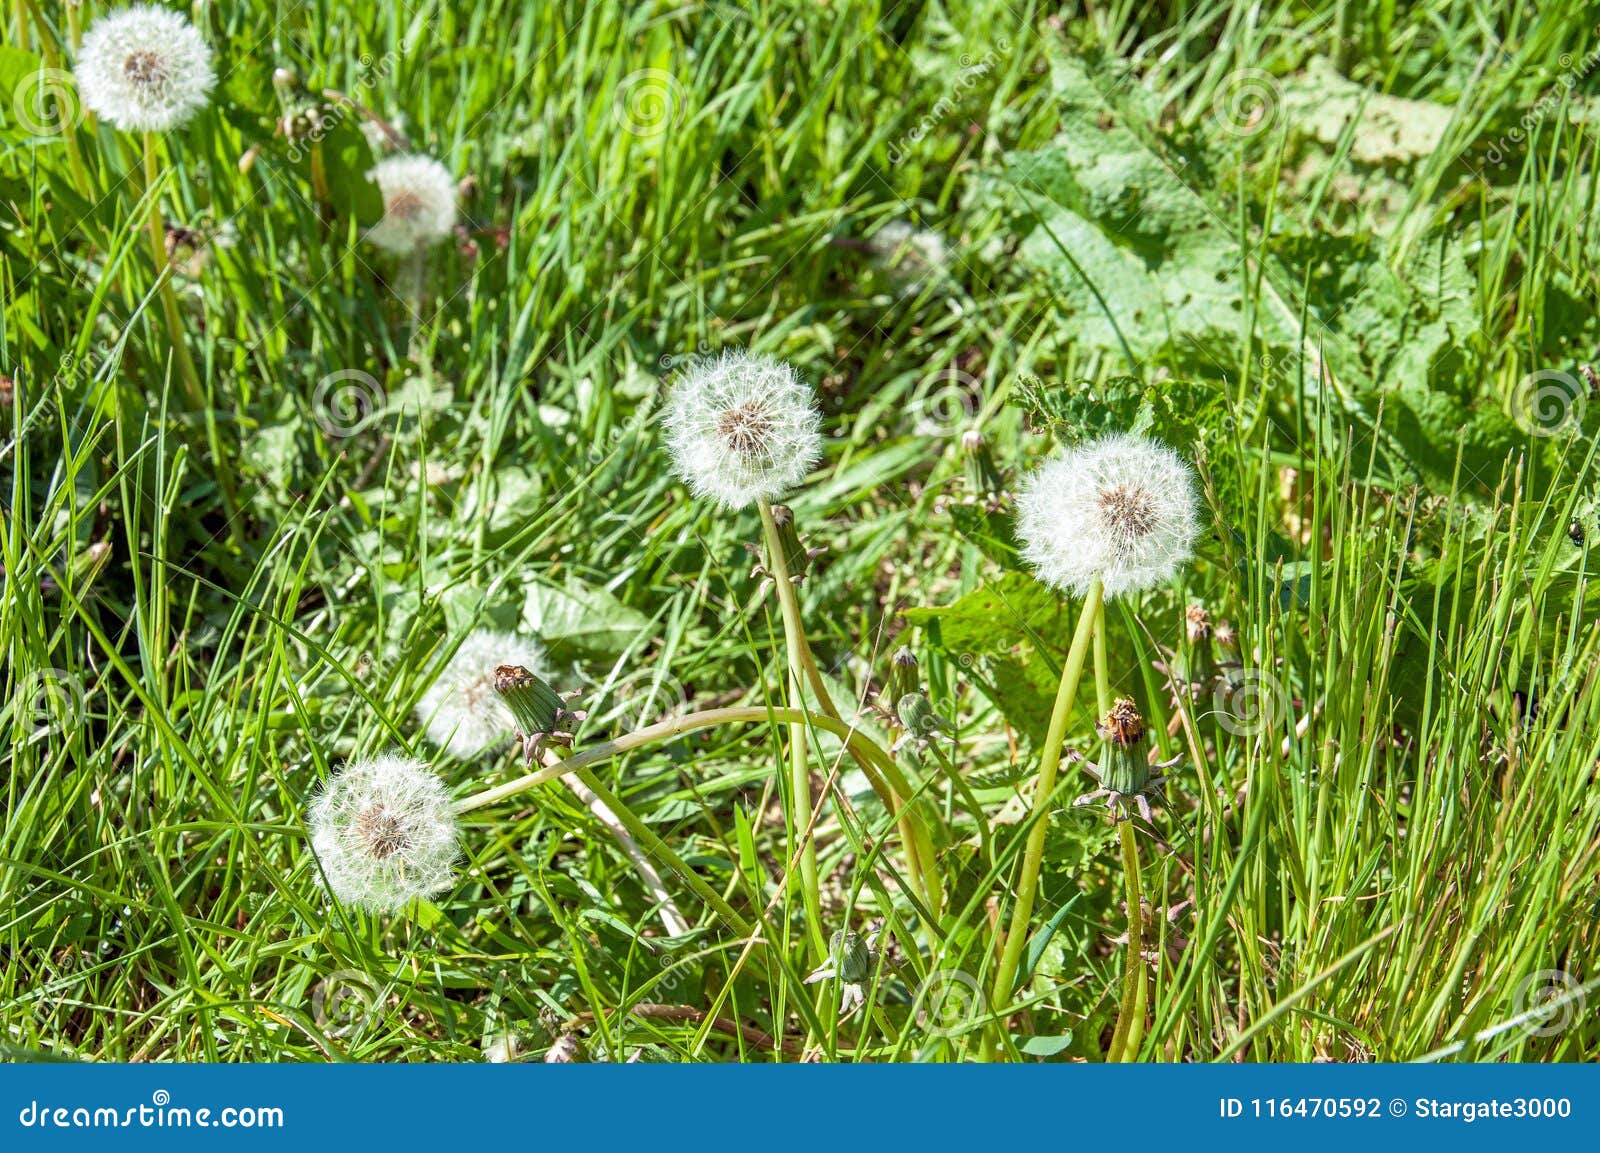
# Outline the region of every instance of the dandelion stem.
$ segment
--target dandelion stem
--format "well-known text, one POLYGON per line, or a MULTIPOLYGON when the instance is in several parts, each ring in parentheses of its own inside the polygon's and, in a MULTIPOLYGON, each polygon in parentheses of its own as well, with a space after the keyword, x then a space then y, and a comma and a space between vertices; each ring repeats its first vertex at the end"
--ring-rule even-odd
POLYGON ((849 746, 860 748, 873 742, 864 734, 821 714, 789 709, 774 709, 758 706, 740 706, 701 711, 657 723, 575 752, 564 761, 548 765, 501 785, 475 793, 456 803, 456 812, 464 813, 488 806, 579 769, 603 762, 616 756, 697 730, 735 723, 807 723, 837 736, 849 746))
MULTIPOLYGON (((812 807, 805 725, 802 721, 791 726, 790 753, 790 831, 792 840, 807 837, 799 852, 803 900, 814 951, 818 959, 826 957, 828 939, 821 922, 819 875, 814 841, 805 835, 812 807)), ((805 644, 797 597, 787 569, 784 544, 769 503, 763 499, 758 502, 762 520, 770 575, 776 586, 783 617, 788 659, 787 691, 790 708, 803 711, 804 699, 800 680, 804 663, 802 649, 805 644)))
MULTIPOLYGON (((1131 819, 1119 821, 1121 853, 1125 877, 1125 892, 1128 911, 1128 949, 1119 1011, 1107 1055, 1108 1063, 1135 1060, 1143 1031, 1146 983, 1144 979, 1142 936, 1142 907, 1139 859, 1131 819)), ((1112 706, 1105 632, 1105 614, 1103 608, 1098 614, 1093 640, 1094 667, 1099 715, 1104 716, 1110 712, 1112 706)), ((1107 744, 1102 741, 1102 756, 1108 755, 1107 744)))
MULTIPOLYGON (((18 0, 18 19, 20 40, 25 44, 28 13, 38 26, 41 57, 46 68, 52 70, 60 69, 61 62, 51 30, 35 0, 18 0)), ((64 116, 61 126, 61 133, 67 152, 69 167, 78 190, 86 199, 93 199, 93 186, 78 145, 76 126, 71 116, 64 116)), ((78 38, 76 28, 76 5, 67 5, 73 22, 75 49, 78 38)), ((56 106, 64 111, 60 103, 56 106)))
POLYGON ((1041 762, 1029 819, 1031 823, 1013 908, 994 985, 992 1002, 997 1008, 1011 1004, 1021 958, 1028 935, 1028 927, 1037 893, 1038 881, 1048 829, 1048 816, 1055 791, 1061 751, 1096 623, 1102 615, 1102 586, 1097 577, 1092 583, 1080 615, 1060 681, 1041 756, 1041 762))
POLYGON ((736 932, 746 936, 753 935, 751 925, 732 908, 714 888, 696 873, 620 800, 604 786, 590 769, 584 767, 572 768, 569 763, 562 762, 554 750, 547 750, 547 756, 554 767, 565 768, 575 773, 579 781, 618 820, 648 857, 659 860, 688 884, 691 890, 736 932))
POLYGON ((1128 907, 1128 947, 1122 1000, 1107 1058, 1109 1062, 1130 1062, 1136 1060, 1143 1035, 1147 985, 1144 974, 1143 955, 1140 868, 1137 846, 1131 818, 1119 823, 1122 859, 1126 881, 1126 899, 1128 907))
MULTIPOLYGON (((894 759, 869 740, 865 743, 878 753, 869 757, 860 746, 846 746, 886 807, 895 815, 907 855, 910 874, 936 923, 941 914, 943 897, 932 839, 921 809, 914 804, 915 793, 894 759)), ((787 580, 787 565, 780 547, 768 546, 778 558, 770 573, 777 585, 780 602, 793 617, 792 628, 786 614, 786 633, 795 638, 798 661, 825 716, 842 724, 842 718, 820 673, 800 622, 798 601, 793 584, 787 580)), ((760 500, 764 524, 769 526, 769 541, 779 540, 768 503, 760 500)), ((796 707, 803 708, 803 702, 793 702, 796 707)))
POLYGON ((143 137, 143 165, 145 189, 148 202, 147 222, 159 298, 167 327, 179 376, 191 409, 196 412, 203 412, 206 406, 205 395, 186 345, 175 295, 172 290, 165 232, 157 187, 159 171, 154 132, 144 132, 143 137))

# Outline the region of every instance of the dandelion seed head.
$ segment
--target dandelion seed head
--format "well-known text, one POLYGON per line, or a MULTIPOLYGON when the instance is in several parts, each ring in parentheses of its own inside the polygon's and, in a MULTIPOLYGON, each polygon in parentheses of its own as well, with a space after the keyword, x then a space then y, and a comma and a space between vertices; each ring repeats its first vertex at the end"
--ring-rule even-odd
POLYGON ((384 216, 367 234, 369 240, 379 248, 398 254, 408 254, 448 237, 454 229, 457 215, 456 181, 442 163, 428 156, 412 154, 388 157, 377 162, 372 171, 384 202, 384 216))
POLYGON ((665 417, 666 437, 675 470, 698 497, 706 497, 729 509, 740 509, 760 499, 776 500, 804 480, 821 455, 821 423, 813 391, 790 365, 772 358, 732 350, 692 365, 670 396, 665 417))
POLYGON ((1018 501, 1018 532, 1024 543, 1024 557, 1043 581, 1076 595, 1085 595, 1096 577, 1101 578, 1106 599, 1152 587, 1171 578, 1190 556, 1198 526, 1192 471, 1177 453, 1158 442, 1132 434, 1116 434, 1074 447, 1046 462, 1028 477, 1018 501))
POLYGON ((420 761, 395 753, 347 763, 334 775, 312 803, 309 820, 313 847, 331 891, 345 903, 379 912, 398 910, 413 898, 437 892, 453 884, 458 832, 452 805, 442 781, 420 761))
POLYGON ((150 5, 138 5, 110 12, 95 21, 83 38, 75 72, 82 103, 102 119, 129 132, 164 132, 182 125, 206 104, 215 81, 211 49, 195 27, 180 14, 150 5))
POLYGON ((509 632, 481 629, 469 634, 423 696, 416 714, 425 727, 430 742, 452 756, 465 759, 475 757, 512 737, 516 724, 495 688, 495 671, 502 664, 520 665, 542 678, 549 677, 543 648, 535 640, 509 632))

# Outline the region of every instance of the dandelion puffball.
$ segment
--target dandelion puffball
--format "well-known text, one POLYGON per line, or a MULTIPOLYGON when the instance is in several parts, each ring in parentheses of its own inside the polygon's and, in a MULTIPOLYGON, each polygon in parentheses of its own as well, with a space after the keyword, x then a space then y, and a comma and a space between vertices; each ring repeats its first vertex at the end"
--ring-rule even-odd
POLYGON ((215 81, 211 50, 198 31, 180 14, 147 4, 108 13, 95 21, 84 37, 78 55, 75 73, 82 102, 99 117, 117 127, 132 132, 163 132, 180 126, 205 105, 215 81))
POLYGON ((520 665, 541 678, 547 676, 544 651, 537 641, 513 633, 484 629, 469 634, 424 695, 417 709, 417 717, 425 726, 430 742, 458 759, 474 757, 510 737, 515 729, 514 719, 495 688, 495 669, 501 665, 520 665))
POLYGON ((395 754, 351 762, 338 771, 314 800, 310 812, 311 843, 331 891, 348 904, 380 912, 398 910, 414 897, 426 896, 449 887, 454 881, 454 865, 458 855, 456 818, 443 782, 419 760, 395 754))
POLYGON ((426 155, 399 155, 378 161, 370 173, 378 185, 384 204, 384 216, 366 235, 377 247, 396 254, 408 254, 449 236, 455 226, 457 210, 457 183, 442 163, 426 155))
POLYGON ((821 423, 813 391, 790 365, 769 357, 732 350, 692 365, 670 396, 664 420, 668 446, 675 470, 697 496, 710 498, 729 509, 741 509, 759 499, 775 500, 800 483, 821 456, 821 423))
POLYGON ((1101 579, 1106 599, 1152 587, 1171 578, 1190 555, 1199 528, 1191 469, 1179 455, 1161 443, 1131 434, 1116 434, 1077 446, 1046 462, 1029 476, 1018 499, 1018 533, 1024 544, 1023 556, 1043 581, 1078 596, 1086 594, 1095 578, 1101 579))

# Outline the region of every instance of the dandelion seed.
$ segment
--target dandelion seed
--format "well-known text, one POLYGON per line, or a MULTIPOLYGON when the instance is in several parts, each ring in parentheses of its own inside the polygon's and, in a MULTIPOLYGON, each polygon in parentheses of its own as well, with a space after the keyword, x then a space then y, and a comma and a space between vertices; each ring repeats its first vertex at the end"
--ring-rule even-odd
POLYGON ((787 363, 734 350, 693 365, 671 395, 665 418, 667 440, 675 470, 697 496, 707 497, 729 509, 742 509, 759 499, 776 500, 803 480, 821 456, 820 418, 813 391, 787 363))
POLYGON ((544 650, 536 641, 513 633, 486 629, 473 632, 465 639, 422 698, 416 714, 424 725, 430 742, 452 756, 466 758, 476 757, 512 736, 516 727, 514 718, 495 688, 496 668, 504 664, 522 665, 539 675, 547 675, 544 650))
POLYGON ((211 50, 198 31, 182 15, 150 5, 140 5, 112 12, 95 21, 83 39, 75 71, 82 102, 99 117, 117 127, 132 132, 163 132, 180 126, 205 105, 215 81, 211 50))
POLYGON ((426 896, 451 886, 458 852, 456 818, 443 782, 419 760, 395 754, 347 763, 315 798, 310 811, 311 843, 331 891, 347 904, 380 912, 398 910, 414 897, 426 896))
POLYGON ((384 217, 368 232, 367 237, 377 247, 396 254, 405 255, 448 237, 454 229, 457 214, 456 181, 439 161, 423 155, 401 155, 380 160, 370 173, 378 185, 384 202, 384 217))
POLYGON ((1189 557, 1199 528, 1191 469, 1175 452, 1158 442, 1130 434, 1117 434, 1078 446, 1050 460, 1029 476, 1018 500, 1018 529, 1025 546, 1023 555, 1043 581, 1081 597, 1099 577, 1106 599, 1145 589, 1169 580, 1189 557))

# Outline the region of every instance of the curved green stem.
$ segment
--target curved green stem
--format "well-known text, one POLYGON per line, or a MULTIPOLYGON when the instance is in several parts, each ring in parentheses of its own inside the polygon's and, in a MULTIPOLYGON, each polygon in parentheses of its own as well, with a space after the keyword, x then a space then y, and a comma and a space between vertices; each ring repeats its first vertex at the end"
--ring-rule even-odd
POLYGON ((157 188, 159 169, 154 132, 145 132, 143 136, 143 168, 145 189, 148 202, 147 225, 155 271, 158 294, 173 349, 174 359, 190 408, 202 413, 206 406, 205 395, 186 344, 175 295, 172 290, 165 232, 157 188))
POLYGON ((611 811, 636 842, 643 853, 662 862, 683 880, 695 894, 736 932, 746 936, 754 935, 750 923, 732 908, 716 890, 693 870, 618 798, 604 786, 589 768, 571 768, 570 764, 555 760, 554 767, 564 767, 575 773, 584 786, 611 811))
POLYGON ((457 802, 454 809, 459 815, 490 805, 579 769, 603 762, 619 755, 691 732, 726 724, 747 723, 805 723, 831 733, 864 756, 888 757, 866 734, 820 714, 790 709, 774 709, 757 706, 740 706, 701 711, 649 725, 614 739, 584 748, 559 763, 550 764, 506 783, 471 795, 457 802))
MULTIPOLYGON (((923 812, 912 800, 915 794, 893 757, 885 755, 872 764, 859 748, 846 746, 886 807, 896 818, 906 850, 910 874, 936 923, 942 912, 943 890, 938 874, 934 845, 923 812)), ((786 562, 767 501, 760 503, 773 576, 785 615, 786 635, 795 642, 793 654, 824 715, 837 722, 843 723, 812 653, 800 621, 798 599, 793 584, 789 580, 786 562)))
POLYGON ((996 976, 991 1001, 997 1012, 1011 1002, 1036 896, 1048 826, 1048 815, 1054 796, 1061 751, 1093 633, 1101 613, 1102 585, 1096 578, 1082 608, 1062 674, 1047 732, 1030 815, 1031 822, 1015 899, 996 976))
MULTIPOLYGON (((812 804, 805 724, 801 720, 790 727, 790 820, 791 852, 798 847, 803 902, 816 956, 820 959, 827 955, 828 937, 822 926, 819 877, 815 845, 807 831, 811 823, 812 804)), ((758 504, 763 526, 770 575, 776 586, 784 623, 788 667, 786 680, 789 706, 798 711, 805 707, 800 682, 804 662, 800 651, 804 643, 797 596, 788 574, 783 542, 768 502, 762 499, 758 504)))

